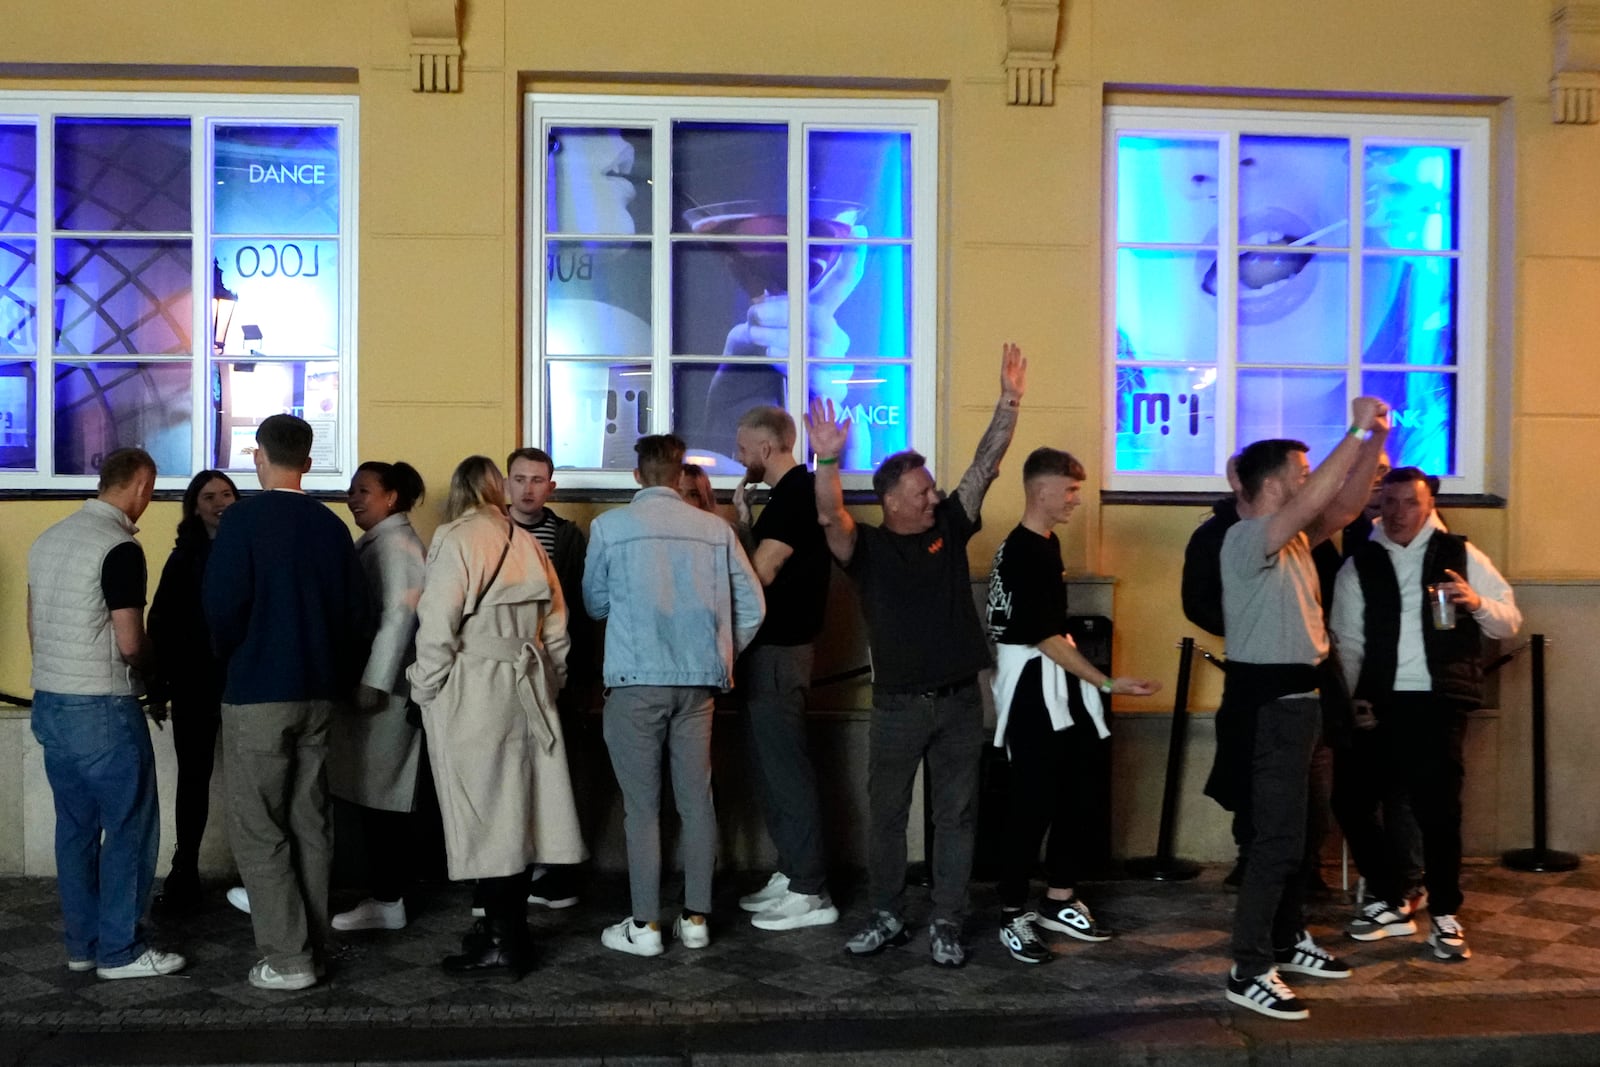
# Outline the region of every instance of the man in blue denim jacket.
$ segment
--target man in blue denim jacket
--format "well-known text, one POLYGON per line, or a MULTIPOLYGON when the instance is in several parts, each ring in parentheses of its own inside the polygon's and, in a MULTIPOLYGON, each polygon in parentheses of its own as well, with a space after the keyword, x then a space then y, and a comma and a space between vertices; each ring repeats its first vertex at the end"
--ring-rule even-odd
POLYGON ((623 796, 633 915, 602 931, 604 946, 639 956, 661 955, 659 818, 662 752, 665 745, 682 832, 686 907, 674 924, 674 935, 688 948, 706 947, 717 830, 710 787, 710 744, 714 692, 732 687, 734 658, 754 637, 766 612, 760 583, 730 524, 685 503, 675 491, 686 453, 684 443, 673 435, 650 435, 638 440, 635 478, 642 487, 628 506, 599 515, 591 525, 582 594, 591 618, 607 620, 602 677, 608 692, 603 715, 603 733, 623 796))

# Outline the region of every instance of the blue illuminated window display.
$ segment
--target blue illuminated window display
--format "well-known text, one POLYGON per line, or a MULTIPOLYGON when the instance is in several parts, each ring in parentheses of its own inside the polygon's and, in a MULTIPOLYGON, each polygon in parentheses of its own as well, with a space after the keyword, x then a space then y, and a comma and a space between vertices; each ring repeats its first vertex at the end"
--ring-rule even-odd
POLYGON ((1308 441, 1314 462, 1337 444, 1348 421, 1349 398, 1359 390, 1383 397, 1395 408, 1389 450, 1393 462, 1447 477, 1475 474, 1461 469, 1463 275, 1463 138, 1380 137, 1384 127, 1338 116, 1273 116, 1167 110, 1177 130, 1141 126, 1136 118, 1112 115, 1116 200, 1112 213, 1116 416, 1113 475, 1151 476, 1167 487, 1214 485, 1227 455, 1253 440, 1288 436, 1308 441))

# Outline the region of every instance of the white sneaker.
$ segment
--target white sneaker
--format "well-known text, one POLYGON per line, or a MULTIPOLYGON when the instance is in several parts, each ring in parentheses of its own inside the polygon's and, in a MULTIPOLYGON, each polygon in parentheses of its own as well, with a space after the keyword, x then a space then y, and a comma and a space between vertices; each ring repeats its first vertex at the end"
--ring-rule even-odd
POLYGON ((241 912, 248 915, 251 911, 248 893, 244 886, 234 886, 227 891, 226 896, 228 903, 241 912))
POLYGON ((664 950, 659 923, 652 922, 641 928, 636 926, 630 915, 618 923, 603 930, 601 936, 601 945, 615 950, 643 957, 661 956, 664 950))
POLYGON ((806 927, 830 925, 838 921, 839 913, 827 893, 808 895, 789 891, 752 917, 751 923, 755 928, 776 931, 796 929, 806 927))
POLYGON ((248 975, 249 984, 256 988, 273 991, 290 991, 306 989, 316 984, 318 979, 316 973, 279 973, 264 958, 253 966, 248 975))
POLYGON ((709 928, 706 917, 702 915, 689 916, 680 914, 673 924, 673 936, 688 949, 702 949, 708 947, 710 943, 709 928))
POLYGON ((96 970, 97 966, 96 961, 92 959, 77 959, 69 958, 66 965, 69 971, 75 973, 84 973, 96 970))
POLYGON ((172 974, 183 969, 188 962, 182 955, 147 948, 142 955, 126 964, 112 967, 97 967, 96 972, 99 979, 112 980, 158 977, 172 974))
POLYGON ((369 897, 348 911, 334 915, 331 920, 332 929, 343 931, 376 930, 401 930, 407 926, 407 917, 403 900, 387 903, 369 897))
POLYGON ((789 890, 790 878, 781 872, 775 872, 763 888, 740 898, 738 903, 741 909, 748 912, 759 912, 785 896, 789 890))

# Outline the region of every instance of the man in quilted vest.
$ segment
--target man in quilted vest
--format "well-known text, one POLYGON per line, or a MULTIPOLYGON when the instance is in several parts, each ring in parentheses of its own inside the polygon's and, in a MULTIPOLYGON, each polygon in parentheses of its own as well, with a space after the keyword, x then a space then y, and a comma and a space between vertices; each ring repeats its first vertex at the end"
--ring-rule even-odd
POLYGON ((40 535, 28 556, 28 628, 33 657, 32 729, 42 748, 56 813, 56 860, 69 970, 94 971, 104 980, 168 975, 185 967, 184 957, 149 947, 139 926, 153 884, 159 840, 159 817, 153 749, 138 699, 145 687, 139 672, 151 654, 143 620, 147 583, 146 563, 135 524, 150 502, 156 474, 155 461, 141 449, 121 449, 104 457, 96 497, 40 535))

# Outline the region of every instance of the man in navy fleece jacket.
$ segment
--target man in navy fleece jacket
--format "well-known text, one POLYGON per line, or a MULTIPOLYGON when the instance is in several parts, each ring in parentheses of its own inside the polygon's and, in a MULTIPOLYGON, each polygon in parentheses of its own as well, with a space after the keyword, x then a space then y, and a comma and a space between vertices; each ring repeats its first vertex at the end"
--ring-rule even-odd
POLYGON ((231 846, 248 896, 257 945, 264 957, 248 973, 252 986, 276 991, 313 986, 323 968, 322 950, 329 919, 328 903, 332 842, 324 762, 332 715, 353 713, 345 707, 364 666, 369 596, 348 529, 329 509, 305 495, 299 483, 311 464, 312 428, 302 418, 274 414, 257 427, 255 465, 264 492, 230 507, 216 536, 203 583, 203 606, 217 654, 227 665, 222 710, 223 742, 229 794, 231 846))

